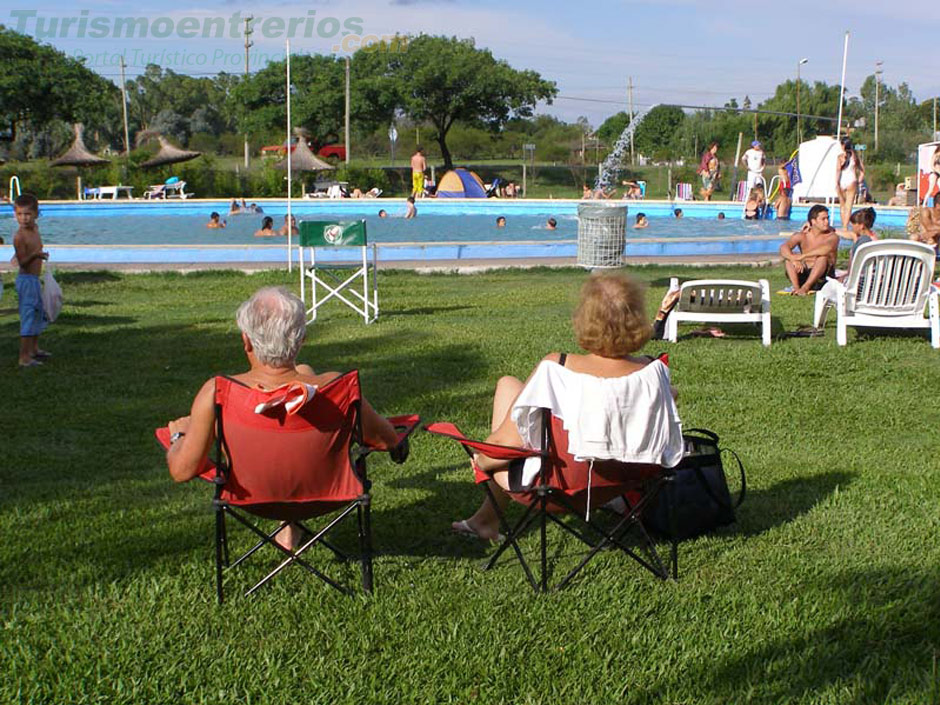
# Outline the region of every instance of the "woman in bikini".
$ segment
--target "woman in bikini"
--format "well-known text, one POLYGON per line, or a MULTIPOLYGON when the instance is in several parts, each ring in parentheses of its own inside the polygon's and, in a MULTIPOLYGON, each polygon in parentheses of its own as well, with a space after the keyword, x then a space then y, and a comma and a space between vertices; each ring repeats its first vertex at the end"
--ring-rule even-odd
POLYGON ((840 143, 842 150, 837 159, 835 176, 836 182, 836 189, 840 205, 840 222, 843 228, 847 228, 849 221, 852 207, 859 189, 859 185, 864 178, 864 167, 860 157, 854 149, 851 139, 843 136, 840 143))
MULTIPOLYGON (((651 328, 646 312, 644 289, 639 282, 621 273, 592 275, 582 288, 580 302, 572 320, 577 341, 586 354, 552 353, 546 356, 530 375, 563 375, 569 392, 583 384, 585 390, 599 387, 604 390, 603 399, 591 399, 591 409, 580 409, 578 416, 615 403, 618 409, 617 418, 643 418, 661 422, 656 432, 648 435, 637 433, 638 440, 629 450, 632 456, 614 458, 623 462, 639 462, 634 457, 655 457, 660 465, 673 466, 680 461, 682 451, 681 429, 667 368, 662 361, 634 355, 650 338, 651 328), (629 398, 617 394, 632 389, 637 390, 636 396, 629 398), (637 415, 638 404, 644 404, 642 414, 637 415)), ((493 400, 490 435, 486 442, 512 446, 524 446, 519 424, 525 424, 525 406, 515 404, 527 383, 507 375, 498 381, 493 400)), ((501 507, 508 499, 505 490, 521 488, 522 468, 478 454, 474 459, 476 466, 492 474, 491 486, 501 507)), ((452 523, 453 532, 486 540, 496 540, 499 533, 498 513, 487 498, 472 516, 452 523)), ((617 438, 623 429, 612 429, 617 438)))

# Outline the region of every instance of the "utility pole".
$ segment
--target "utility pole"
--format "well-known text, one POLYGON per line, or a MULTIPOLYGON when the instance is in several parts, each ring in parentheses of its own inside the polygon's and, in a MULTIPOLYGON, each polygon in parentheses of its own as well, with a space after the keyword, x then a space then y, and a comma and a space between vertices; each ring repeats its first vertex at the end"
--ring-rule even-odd
POLYGON ((874 117, 874 151, 878 152, 879 130, 879 111, 880 93, 879 89, 880 85, 880 77, 882 74, 882 61, 875 61, 875 94, 874 117))
MULTIPOLYGON (((629 110, 630 124, 632 127, 634 118, 633 103, 633 91, 632 76, 628 78, 628 96, 629 110)), ((632 128, 630 142, 631 165, 635 165, 634 137, 635 133, 635 126, 632 128)))
POLYGON ((803 58, 798 61, 797 68, 796 96, 797 118, 798 146, 802 143, 801 110, 800 97, 800 91, 801 83, 800 72, 801 66, 808 62, 808 58, 803 58))
MULTIPOLYGON (((244 73, 245 80, 247 80, 249 75, 249 49, 253 46, 253 42, 249 41, 252 30, 249 23, 254 20, 252 15, 244 19, 245 26, 244 33, 245 66, 244 73)), ((249 138, 247 130, 244 137, 244 166, 247 174, 250 163, 250 157, 249 138)), ((290 149, 290 144, 287 148, 290 149)))
POLYGON ((125 63, 123 54, 122 53, 120 62, 121 76, 121 87, 123 114, 124 141, 125 143, 125 157, 129 157, 129 131, 128 126, 127 101, 125 71, 125 63))
POLYGON ((348 166, 350 162, 350 57, 346 56, 345 59, 345 122, 344 126, 345 140, 345 164, 348 166))
POLYGON ((933 100, 933 139, 936 139, 937 131, 937 115, 938 117, 937 108, 937 99, 936 96, 933 100))

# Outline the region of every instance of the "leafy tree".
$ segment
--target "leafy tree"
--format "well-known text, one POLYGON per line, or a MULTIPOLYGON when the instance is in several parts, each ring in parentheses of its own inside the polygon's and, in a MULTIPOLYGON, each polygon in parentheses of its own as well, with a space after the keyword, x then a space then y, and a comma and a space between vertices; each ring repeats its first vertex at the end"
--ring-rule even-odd
POLYGON ((447 136, 456 122, 487 127, 495 131, 505 125, 512 117, 530 117, 538 100, 550 101, 558 91, 554 83, 542 79, 535 71, 514 69, 504 61, 495 59, 489 51, 475 48, 473 40, 423 35, 410 39, 405 52, 367 50, 371 59, 359 58, 365 49, 357 52, 353 62, 370 63, 376 75, 389 81, 389 91, 393 91, 396 102, 406 115, 417 123, 428 123, 434 127, 445 169, 453 167, 452 156, 447 144, 447 136))
POLYGON ((113 118, 119 105, 116 86, 84 66, 83 61, 69 57, 50 46, 38 44, 32 39, 0 25, 0 66, 4 67, 0 75, 0 120, 15 131, 20 123, 27 122, 35 129, 42 129, 56 119, 68 122, 82 122, 91 127, 102 127, 113 118))
POLYGON ((637 150, 656 159, 670 159, 677 155, 677 143, 675 136, 686 117, 682 109, 674 106, 661 105, 653 108, 636 128, 635 141, 637 150))
POLYGON ((613 144, 630 124, 630 117, 627 112, 621 111, 607 118, 596 131, 597 136, 607 144, 613 144))

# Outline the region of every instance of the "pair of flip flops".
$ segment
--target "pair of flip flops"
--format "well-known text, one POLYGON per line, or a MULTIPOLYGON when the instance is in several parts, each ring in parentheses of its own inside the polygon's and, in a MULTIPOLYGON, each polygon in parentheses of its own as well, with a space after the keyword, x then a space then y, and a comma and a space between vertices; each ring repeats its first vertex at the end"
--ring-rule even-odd
MULTIPOLYGON (((794 286, 788 286, 783 289, 777 291, 776 294, 779 295, 791 296, 796 295, 794 286)), ((816 290, 809 290, 806 295, 812 296, 816 294, 816 290)))

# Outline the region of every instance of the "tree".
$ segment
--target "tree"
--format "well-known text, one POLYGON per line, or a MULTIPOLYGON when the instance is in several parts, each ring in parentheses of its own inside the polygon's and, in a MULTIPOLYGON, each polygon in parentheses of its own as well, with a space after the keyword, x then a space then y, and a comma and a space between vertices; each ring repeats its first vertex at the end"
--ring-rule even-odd
POLYGON ((649 111, 643 120, 636 128, 635 140, 636 148, 641 152, 656 159, 672 159, 676 154, 676 143, 675 136, 686 117, 681 108, 673 106, 660 105, 649 111))
POLYGON ((72 122, 83 122, 93 127, 103 127, 116 113, 118 105, 116 86, 84 66, 83 61, 69 57, 48 45, 40 45, 31 38, 0 26, 0 66, 4 67, 0 75, 0 120, 11 128, 14 136, 19 123, 28 122, 34 130, 43 128, 56 119, 72 122))
POLYGON ((607 118, 596 131, 597 136, 607 144, 614 144, 630 123, 630 117, 627 112, 621 111, 607 118))
POLYGON ((535 71, 514 69, 504 61, 495 59, 489 51, 475 48, 473 40, 422 35, 409 40, 406 51, 359 50, 353 61, 374 64, 376 74, 391 82, 387 89, 394 92, 395 101, 405 114, 417 123, 430 123, 436 131, 435 138, 439 145, 445 169, 453 168, 452 156, 447 144, 447 135, 456 122, 483 126, 496 131, 514 117, 530 117, 538 100, 550 101, 558 93, 555 84, 542 79, 535 71), (364 51, 370 58, 359 57, 364 51))

